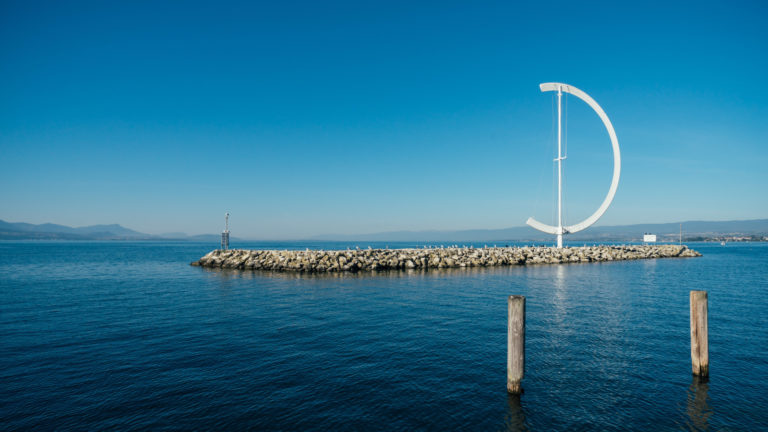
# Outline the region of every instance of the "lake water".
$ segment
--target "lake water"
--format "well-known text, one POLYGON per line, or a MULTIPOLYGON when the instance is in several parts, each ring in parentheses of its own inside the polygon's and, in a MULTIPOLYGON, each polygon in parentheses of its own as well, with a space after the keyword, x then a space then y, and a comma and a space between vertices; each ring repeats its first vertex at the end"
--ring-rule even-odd
MULTIPOLYGON (((569 265, 330 275, 313 275, 207 270, 188 265, 217 245, 179 242, 0 242, 0 429, 69 430, 134 429, 279 430, 768 430, 768 244, 692 244, 704 257, 569 265), (513 293, 527 296, 525 393, 519 399, 506 394, 506 297, 513 293), (688 293, 695 288, 709 291, 710 382, 701 384, 691 378, 688 293)), ((235 244, 240 247, 343 248, 346 244, 235 244)))

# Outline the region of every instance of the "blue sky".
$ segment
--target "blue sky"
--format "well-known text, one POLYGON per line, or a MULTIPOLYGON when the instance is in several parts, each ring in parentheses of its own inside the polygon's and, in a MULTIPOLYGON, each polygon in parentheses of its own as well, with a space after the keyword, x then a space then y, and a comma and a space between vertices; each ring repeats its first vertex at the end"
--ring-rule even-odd
MULTIPOLYGON (((143 232, 220 232, 224 211, 231 211, 233 235, 254 238, 303 238, 318 234, 434 229, 500 228, 523 225, 528 216, 553 223, 552 95, 538 92, 539 82, 567 82, 589 93, 605 109, 617 131, 623 158, 622 177, 614 202, 599 224, 768 218, 768 107, 768 25, 768 6, 763 2, 562 3, 472 2, 202 2, 5 2, 0 3, 0 220, 38 223, 51 222, 77 226, 115 222, 143 232)), ((575 223, 592 213, 605 198, 612 172, 610 142, 596 115, 582 101, 568 99, 568 159, 566 163, 566 223, 575 223)))

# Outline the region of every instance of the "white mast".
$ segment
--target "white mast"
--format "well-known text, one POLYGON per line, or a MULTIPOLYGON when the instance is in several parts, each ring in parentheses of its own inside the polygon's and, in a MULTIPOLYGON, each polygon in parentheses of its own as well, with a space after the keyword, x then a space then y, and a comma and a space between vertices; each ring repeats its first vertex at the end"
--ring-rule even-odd
POLYGON ((564 159, 561 152, 562 146, 562 86, 558 84, 558 156, 556 160, 558 164, 558 216, 557 239, 557 247, 562 248, 563 229, 562 208, 562 160, 564 159))

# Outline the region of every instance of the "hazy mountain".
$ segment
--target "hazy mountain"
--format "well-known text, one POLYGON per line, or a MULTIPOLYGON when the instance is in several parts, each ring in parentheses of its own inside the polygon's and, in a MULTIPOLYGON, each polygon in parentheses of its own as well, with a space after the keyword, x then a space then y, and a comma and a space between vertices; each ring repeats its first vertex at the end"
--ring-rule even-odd
POLYGON ((125 237, 154 237, 151 235, 138 232, 121 226, 117 224, 112 224, 108 225, 96 225, 83 227, 74 229, 83 234, 92 234, 107 233, 114 235, 125 237))
MULTIPOLYGON (((35 239, 86 240, 179 240, 218 243, 221 237, 217 234, 188 235, 180 232, 152 235, 129 229, 117 224, 88 226, 75 228, 62 225, 48 223, 44 224, 11 223, 0 220, 0 239, 7 240, 35 239)), ((315 236, 309 240, 328 241, 397 241, 420 242, 468 242, 491 241, 545 241, 552 240, 553 236, 539 232, 527 226, 501 229, 449 230, 400 231, 353 235, 327 235, 315 236)), ((585 231, 566 236, 566 240, 579 241, 640 241, 644 232, 657 234, 659 240, 677 238, 680 230, 680 223, 666 223, 662 224, 642 224, 615 226, 603 226, 591 227, 585 231)), ((683 237, 687 238, 696 237, 711 237, 719 235, 768 235, 768 219, 734 221, 690 221, 682 222, 683 237)), ((231 241, 243 241, 242 238, 231 237, 231 241)))
POLYGON ((167 232, 169 233, 164 233, 158 234, 158 237, 161 237, 167 239, 185 239, 189 237, 186 233, 180 232, 167 232))
POLYGON ((158 237, 147 234, 138 232, 121 226, 117 224, 103 225, 95 225, 75 228, 62 225, 47 223, 38 225, 25 223, 11 223, 0 220, 0 239, 51 239, 74 240, 129 240, 154 239, 158 237))
MULTIPOLYGON (((156 236, 163 239, 174 240, 196 241, 203 242, 220 242, 221 238, 221 234, 209 234, 189 235, 185 233, 181 232, 173 232, 169 233, 163 233, 156 236)), ((242 241, 242 239, 235 237, 230 237, 230 241, 242 241)))
MULTIPOLYGON (((38 225, 26 223, 12 223, 0 220, 0 240, 127 240, 177 240, 219 243, 221 239, 220 234, 187 235, 181 232, 176 232, 154 235, 143 233, 124 227, 118 224, 100 225, 95 225, 76 228, 62 225, 47 223, 38 225)), ((241 241, 243 240, 232 236, 230 241, 241 241)))
MULTIPOLYGON (((501 229, 444 231, 400 231, 353 235, 325 235, 313 237, 314 240, 363 241, 404 241, 427 242, 444 241, 448 242, 491 241, 536 241, 551 240, 554 236, 542 233, 527 226, 501 229)), ((642 224, 615 226, 603 226, 591 227, 584 231, 567 236, 566 240, 585 241, 622 241, 641 240, 644 232, 656 234, 661 238, 679 235, 681 223, 665 223, 661 224, 642 224)), ((768 234, 768 219, 728 221, 690 221, 682 222, 683 237, 731 234, 768 234)))

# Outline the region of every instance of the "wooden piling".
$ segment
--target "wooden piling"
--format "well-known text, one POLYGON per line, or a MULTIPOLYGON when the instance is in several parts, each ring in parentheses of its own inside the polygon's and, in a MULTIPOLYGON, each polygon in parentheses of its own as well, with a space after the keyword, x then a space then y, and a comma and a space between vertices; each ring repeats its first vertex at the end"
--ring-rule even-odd
POLYGON ((508 335, 507 380, 507 389, 510 394, 518 394, 522 393, 521 381, 524 375, 525 345, 525 296, 513 295, 508 297, 508 335))
POLYGON ((691 348, 692 370, 693 374, 703 378, 708 377, 709 362, 708 353, 708 320, 707 316, 708 310, 708 299, 706 291, 690 291, 690 322, 691 348))

